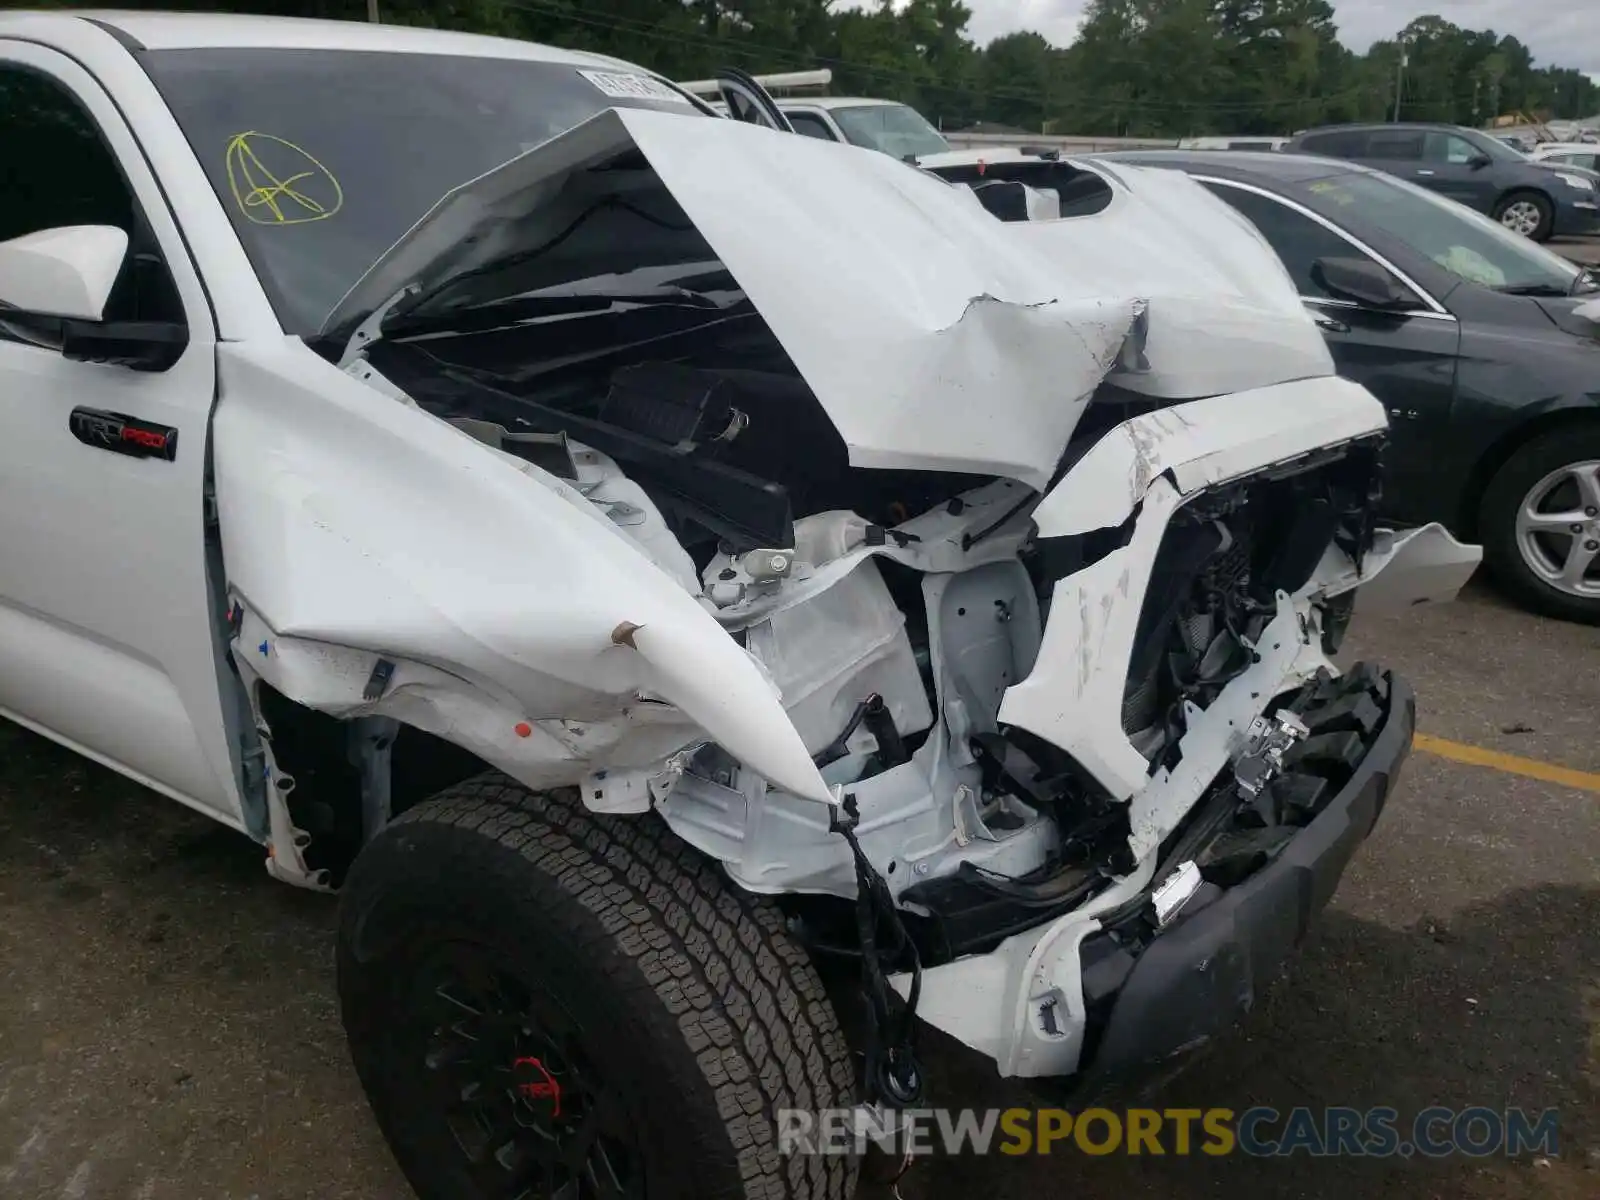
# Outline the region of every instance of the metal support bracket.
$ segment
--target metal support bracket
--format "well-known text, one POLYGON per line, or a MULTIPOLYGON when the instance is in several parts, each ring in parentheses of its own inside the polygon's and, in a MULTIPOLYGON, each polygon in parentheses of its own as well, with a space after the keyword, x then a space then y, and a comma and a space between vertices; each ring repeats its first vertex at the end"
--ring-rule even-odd
POLYGON ((399 721, 388 717, 366 716, 350 721, 348 731, 349 761, 359 770, 363 841, 371 841, 389 822, 392 810, 391 771, 391 751, 399 729, 399 721))

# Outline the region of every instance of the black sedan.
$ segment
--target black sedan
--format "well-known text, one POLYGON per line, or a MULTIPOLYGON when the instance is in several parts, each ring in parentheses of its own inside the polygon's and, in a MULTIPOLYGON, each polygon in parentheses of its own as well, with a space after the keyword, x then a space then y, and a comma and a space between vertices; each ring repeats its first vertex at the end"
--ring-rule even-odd
POLYGON ((1276 250, 1326 336, 1340 373, 1365 385, 1385 404, 1392 424, 1385 493, 1389 516, 1402 522, 1441 521, 1459 537, 1483 543, 1486 560, 1504 587, 1532 609, 1566 618, 1600 624, 1600 275, 1572 264, 1475 212, 1399 179, 1343 161, 1288 154, 1151 151, 1104 155, 1105 160, 1187 171, 1248 218, 1276 250))

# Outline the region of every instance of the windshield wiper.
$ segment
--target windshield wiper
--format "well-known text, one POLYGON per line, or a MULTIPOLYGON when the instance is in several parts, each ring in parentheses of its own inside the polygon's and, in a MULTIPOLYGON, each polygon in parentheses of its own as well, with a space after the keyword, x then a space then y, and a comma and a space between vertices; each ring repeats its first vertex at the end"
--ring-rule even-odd
POLYGON ((385 325, 385 336, 395 338, 426 332, 471 333, 536 322, 544 318, 605 313, 620 304, 639 309, 681 308, 717 315, 734 315, 746 310, 748 303, 741 294, 727 302, 690 288, 665 287, 643 291, 543 293, 496 300, 437 311, 418 309, 394 316, 385 325))

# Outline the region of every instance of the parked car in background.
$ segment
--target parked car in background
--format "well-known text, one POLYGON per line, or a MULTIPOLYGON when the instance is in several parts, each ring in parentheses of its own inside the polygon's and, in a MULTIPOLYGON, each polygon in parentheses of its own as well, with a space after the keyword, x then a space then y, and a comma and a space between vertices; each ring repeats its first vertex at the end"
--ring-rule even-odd
POLYGON ((1530 156, 1533 161, 1553 166, 1558 165, 1600 171, 1600 144, 1589 142, 1542 142, 1532 150, 1530 156))
POLYGON ((898 158, 916 157, 948 151, 952 148, 939 131, 916 109, 903 103, 880 99, 840 97, 813 97, 802 99, 777 99, 778 106, 797 133, 814 138, 849 143, 888 153, 898 158))
POLYGON ((1287 137, 1265 136, 1204 136, 1181 139, 1177 148, 1184 150, 1220 150, 1275 151, 1283 149, 1291 139, 1287 137))
POLYGON ((1526 154, 1533 148, 1530 140, 1518 135, 1492 135, 1496 140, 1520 153, 1526 154))
POLYGON ((1541 243, 1553 236, 1587 234, 1600 230, 1600 174, 1579 167, 1535 161, 1486 133, 1462 127, 1438 124, 1400 123, 1322 127, 1296 135, 1285 148, 1291 152, 1315 154, 1349 160, 1411 181, 1490 216, 1512 230, 1541 243))
POLYGON ((1440 520, 1460 538, 1483 542, 1486 560, 1504 587, 1533 610, 1600 624, 1600 300, 1600 282, 1592 268, 1583 269, 1461 206, 1378 171, 1313 156, 1132 151, 1105 156, 1106 161, 1177 168, 1197 178, 1249 219, 1278 253, 1323 332, 1341 374, 1364 384, 1386 404, 1391 424, 1383 510, 1404 523, 1440 520))
POLYGON ((724 68, 712 79, 679 82, 678 87, 707 103, 711 111, 738 121, 768 126, 823 141, 850 144, 886 153, 901 160, 919 160, 927 156, 950 153, 951 147, 940 132, 916 109, 904 103, 880 98, 777 95, 773 91, 783 88, 827 86, 833 76, 829 69, 755 76, 735 68, 724 68))

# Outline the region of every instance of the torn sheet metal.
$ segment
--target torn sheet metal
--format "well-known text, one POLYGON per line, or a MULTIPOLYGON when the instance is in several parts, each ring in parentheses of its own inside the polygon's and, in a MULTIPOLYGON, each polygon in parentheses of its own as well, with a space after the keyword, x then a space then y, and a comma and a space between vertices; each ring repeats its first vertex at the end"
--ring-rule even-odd
POLYGON ((1255 661, 1202 710, 1190 704, 1176 766, 1153 773, 1122 727, 1121 704, 1141 604, 1160 541, 1182 500, 1201 489, 1384 429, 1384 409, 1364 388, 1337 378, 1312 380, 1163 409, 1127 421, 1106 435, 1033 512, 1042 536, 1053 537, 1115 527, 1138 510, 1129 543, 1056 583, 1040 653, 1031 674, 1005 692, 998 719, 1027 730, 1071 753, 1116 799, 1129 801, 1130 847, 1138 862, 1160 845, 1237 750, 1237 737, 1271 699, 1329 666, 1312 601, 1357 588, 1374 590, 1374 608, 1453 598, 1482 557, 1480 548, 1460 544, 1436 525, 1396 536, 1383 530, 1359 571, 1346 553, 1330 546, 1309 582, 1294 596, 1279 592, 1276 612, 1253 646, 1255 661))
POLYGON ((1028 730, 1072 754, 1118 800, 1130 799, 1149 785, 1148 764, 1122 728, 1121 705, 1143 597, 1166 525, 1184 498, 1201 489, 1319 449, 1382 431, 1387 426, 1383 407, 1360 385, 1328 377, 1166 408, 1131 419, 1107 433, 1033 511, 1041 537, 1075 535, 1120 525, 1138 508, 1138 519, 1128 544, 1056 583, 1040 655, 1029 676, 1006 690, 998 720, 1028 730))
POLYGON ((1155 479, 1169 472, 1181 496, 1324 447, 1338 445, 1388 428, 1384 406, 1361 385, 1334 376, 1278 385, 1163 408, 1123 423, 1106 434, 1040 503, 1033 514, 1044 536, 1076 535, 1123 524, 1155 479))
POLYGON ((1054 221, 1033 220, 1006 225, 1034 260, 1073 279, 1105 281, 1139 296, 1148 306, 1148 329, 1143 358, 1137 369, 1115 369, 1109 378, 1129 391, 1164 399, 1186 399, 1261 388, 1274 384, 1335 374, 1330 352, 1279 257, 1247 219, 1184 172, 1076 159, 1069 165, 1100 175, 1113 189, 1112 201, 1100 212, 1054 221))
MULTIPOLYGON (((1007 225, 986 212, 971 193, 877 152, 782 134, 747 124, 642 110, 612 109, 450 193, 372 268, 329 317, 325 332, 347 331, 405 287, 418 284, 422 295, 493 262, 543 246, 577 215, 609 195, 641 197, 663 185, 697 233, 628 230, 632 268, 715 253, 755 305, 838 429, 858 466, 976 472, 1004 476, 1044 489, 1089 396, 1113 367, 1137 316, 1149 309, 1144 369, 1160 395, 1196 395, 1333 373, 1326 349, 1271 251, 1222 203, 1176 172, 1140 172, 1101 215, 1007 225), (654 170, 627 169, 636 149, 654 170)), ((577 283, 555 256, 541 256, 518 290, 577 283)))
POLYGON ((1461 543, 1437 522, 1402 532, 1378 530, 1374 546, 1363 559, 1360 569, 1337 546, 1329 546, 1315 576, 1329 581, 1320 594, 1330 598, 1356 589, 1355 610, 1367 614, 1398 612, 1420 604, 1452 601, 1482 563, 1482 546, 1461 543))
POLYGON ((1007 689, 998 712, 999 722, 1025 729, 1066 750, 1117 800, 1126 800, 1146 784, 1149 763, 1129 739, 1121 721, 1122 699, 1144 596, 1169 519, 1182 498, 1166 479, 1157 478, 1146 487, 1139 521, 1128 544, 1055 583, 1039 655, 1029 676, 1007 689))
POLYGON ((1229 683, 1206 710, 1190 707, 1177 765, 1157 771, 1132 798, 1130 806, 1130 847, 1137 859, 1153 852, 1184 818, 1196 799, 1241 748, 1240 730, 1249 730, 1262 709, 1262 701, 1301 685, 1322 669, 1335 669, 1322 648, 1319 614, 1309 601, 1356 589, 1356 610, 1366 612, 1396 611, 1418 603, 1452 601, 1481 561, 1481 547, 1463 545, 1436 524, 1399 534, 1380 529, 1376 546, 1366 555, 1360 572, 1342 550, 1331 546, 1306 585, 1294 596, 1279 592, 1276 615, 1262 631, 1253 648, 1256 659, 1241 675, 1229 683))

